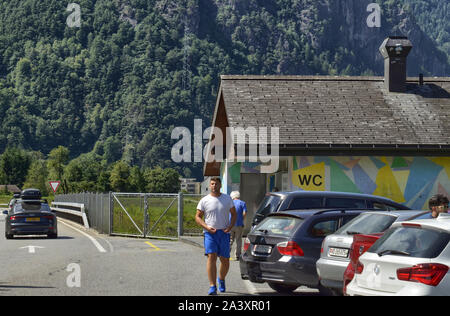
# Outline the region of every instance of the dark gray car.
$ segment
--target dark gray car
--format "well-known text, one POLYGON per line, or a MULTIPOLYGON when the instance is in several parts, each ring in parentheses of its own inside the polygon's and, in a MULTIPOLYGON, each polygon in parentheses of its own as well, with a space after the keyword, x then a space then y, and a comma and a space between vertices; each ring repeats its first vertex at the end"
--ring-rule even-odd
POLYGON ((16 235, 46 235, 50 238, 57 238, 57 219, 55 214, 51 210, 49 206, 45 200, 16 200, 11 210, 2 212, 6 215, 5 220, 5 235, 6 239, 12 239, 16 235))
POLYGON ((365 194, 343 192, 321 191, 295 191, 291 192, 273 192, 267 193, 255 214, 252 224, 253 227, 258 224, 268 215, 272 213, 289 210, 328 209, 367 209, 394 210, 409 210, 410 208, 386 198, 378 196, 365 194))
POLYGON ((320 246, 326 235, 333 233, 340 227, 364 211, 362 210, 333 210, 303 210, 289 211, 271 214, 258 225, 253 231, 249 233, 244 243, 244 252, 240 259, 240 269, 242 279, 257 283, 267 282, 271 288, 281 293, 289 293, 302 285, 319 289, 321 293, 328 294, 327 290, 320 285, 316 270, 316 262, 320 256, 320 246))
POLYGON ((403 211, 391 211, 387 212, 383 211, 367 212, 361 214, 343 226, 333 234, 326 237, 323 241, 321 249, 321 258, 316 262, 317 273, 319 276, 321 285, 329 289, 336 294, 342 294, 343 282, 344 273, 350 261, 350 249, 353 242, 353 236, 356 234, 368 234, 381 233, 388 229, 394 222, 407 220, 425 212, 423 210, 415 211, 401 210, 403 211))

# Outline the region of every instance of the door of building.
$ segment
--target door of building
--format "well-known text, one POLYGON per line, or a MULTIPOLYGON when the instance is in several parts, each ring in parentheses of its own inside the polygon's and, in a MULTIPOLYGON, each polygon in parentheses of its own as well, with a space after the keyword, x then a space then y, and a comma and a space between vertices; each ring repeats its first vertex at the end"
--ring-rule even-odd
POLYGON ((251 227, 252 220, 257 209, 259 205, 263 199, 266 193, 266 174, 241 174, 240 192, 242 201, 246 202, 248 211, 245 222, 244 235, 246 235, 250 231, 251 227))

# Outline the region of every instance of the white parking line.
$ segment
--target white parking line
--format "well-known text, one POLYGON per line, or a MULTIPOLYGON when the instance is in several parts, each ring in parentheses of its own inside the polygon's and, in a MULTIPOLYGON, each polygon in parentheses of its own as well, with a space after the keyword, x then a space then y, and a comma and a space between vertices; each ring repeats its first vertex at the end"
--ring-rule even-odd
POLYGON ((69 227, 82 234, 91 240, 91 242, 95 245, 99 252, 103 253, 107 252, 100 244, 97 240, 88 234, 66 223, 60 220, 58 221, 63 224, 68 227, 69 227))

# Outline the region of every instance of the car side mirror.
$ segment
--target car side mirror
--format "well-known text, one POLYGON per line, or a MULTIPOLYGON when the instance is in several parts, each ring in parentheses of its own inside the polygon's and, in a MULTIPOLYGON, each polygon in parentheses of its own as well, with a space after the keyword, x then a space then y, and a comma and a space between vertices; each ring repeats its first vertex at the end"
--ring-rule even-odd
POLYGON ((8 215, 8 212, 9 211, 5 210, 2 212, 4 215, 8 215))

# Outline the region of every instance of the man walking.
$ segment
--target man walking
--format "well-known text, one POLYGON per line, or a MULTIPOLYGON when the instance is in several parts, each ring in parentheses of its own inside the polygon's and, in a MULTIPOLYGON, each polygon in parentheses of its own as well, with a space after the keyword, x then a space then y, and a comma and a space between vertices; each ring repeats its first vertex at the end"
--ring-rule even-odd
POLYGON ((230 251, 235 240, 236 241, 235 260, 240 260, 241 253, 242 247, 242 236, 244 227, 244 223, 247 210, 246 203, 240 199, 240 195, 239 191, 233 191, 230 195, 233 200, 237 215, 236 225, 231 229, 231 234, 230 251))
POLYGON ((236 211, 231 197, 220 192, 221 186, 221 181, 219 177, 210 178, 210 193, 199 201, 195 218, 197 224, 203 227, 204 233, 204 240, 205 254, 207 257, 207 271, 210 284, 208 295, 217 295, 216 277, 219 284, 219 292, 225 292, 225 278, 229 269, 230 245, 230 232, 236 221, 236 211), (219 276, 217 279, 217 256, 220 260, 219 276))

